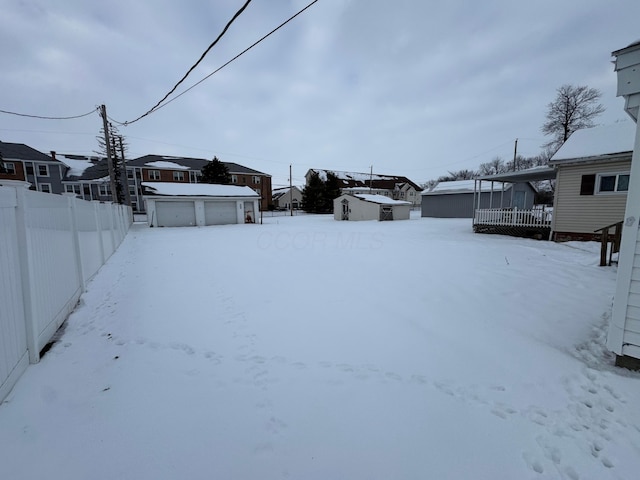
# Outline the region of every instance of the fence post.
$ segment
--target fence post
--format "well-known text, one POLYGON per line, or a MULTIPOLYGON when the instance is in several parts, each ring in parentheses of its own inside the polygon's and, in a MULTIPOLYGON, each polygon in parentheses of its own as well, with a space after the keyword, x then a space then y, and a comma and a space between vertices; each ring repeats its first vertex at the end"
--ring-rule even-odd
POLYGON ((29 256, 29 241, 27 231, 27 221, 26 196, 27 188, 26 187, 15 187, 17 205, 16 210, 16 228, 18 244, 19 260, 21 275, 23 305, 25 320, 26 339, 29 356, 29 362, 32 364, 38 363, 40 359, 37 338, 38 334, 38 330, 35 317, 34 298, 32 283, 31 279, 32 275, 31 260, 29 256))
POLYGON ((79 233, 77 215, 77 200, 75 196, 68 196, 69 210, 73 239, 76 268, 81 289, 81 293, 85 291, 85 281, 83 271, 82 260, 81 255, 79 233))
POLYGON ((94 209, 94 215, 96 224, 96 228, 99 240, 100 251, 101 255, 101 265, 105 264, 105 259, 104 244, 102 234, 101 216, 100 207, 100 202, 96 201, 93 201, 94 209))

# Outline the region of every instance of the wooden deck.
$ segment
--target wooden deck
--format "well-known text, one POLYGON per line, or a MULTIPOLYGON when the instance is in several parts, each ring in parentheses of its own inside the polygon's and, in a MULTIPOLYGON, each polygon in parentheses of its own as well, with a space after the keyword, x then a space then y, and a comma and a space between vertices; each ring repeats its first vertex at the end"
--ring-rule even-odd
POLYGON ((540 209, 524 210, 498 208, 500 209, 477 209, 474 216, 473 227, 475 233, 491 233, 530 238, 545 239, 549 239, 551 231, 551 210, 540 209))

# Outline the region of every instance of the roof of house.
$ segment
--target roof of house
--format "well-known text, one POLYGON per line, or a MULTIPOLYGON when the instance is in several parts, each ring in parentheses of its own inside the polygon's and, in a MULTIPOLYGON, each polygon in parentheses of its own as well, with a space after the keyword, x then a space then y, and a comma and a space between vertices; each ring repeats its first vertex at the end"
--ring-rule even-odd
POLYGON ((259 196, 254 190, 247 186, 225 185, 218 184, 194 183, 153 182, 142 182, 146 195, 151 196, 157 195, 164 196, 200 196, 223 197, 246 197, 259 198, 259 196))
POLYGON ((574 132, 553 156, 549 162, 553 164, 562 161, 581 159, 592 159, 598 157, 603 157, 633 152, 636 126, 633 122, 628 121, 624 121, 609 125, 583 129, 578 130, 574 132))
POLYGON ((411 205, 411 202, 396 200, 390 198, 383 195, 367 194, 361 194, 356 193, 352 194, 344 194, 347 196, 355 197, 361 200, 368 202, 384 205, 411 205))
POLYGON ((397 187, 400 188, 405 184, 411 185, 415 190, 420 191, 421 187, 404 176, 386 175, 366 173, 350 172, 338 171, 319 169, 311 169, 306 173, 314 172, 318 174, 321 180, 326 181, 328 172, 333 174, 342 182, 342 188, 357 187, 364 187, 376 189, 384 189, 393 190, 397 187))
MULTIPOLYGON (((456 194, 469 194, 479 190, 481 186, 481 192, 491 192, 492 190, 491 182, 479 182, 476 186, 476 181, 472 179, 470 180, 460 180, 456 181, 440 182, 430 190, 424 190, 421 195, 433 195, 456 194)), ((502 189, 502 185, 493 187, 493 192, 500 192, 502 189)), ((513 185, 510 183, 504 183, 504 189, 507 190, 513 185)))
MULTIPOLYGON (((164 156, 151 154, 127 161, 127 166, 177 170, 180 169, 201 170, 210 160, 199 158, 171 156, 164 156)), ((227 166, 230 174, 237 174, 268 175, 262 172, 231 162, 221 162, 227 166)))
POLYGON ((276 200, 288 194, 291 189, 298 190, 300 193, 301 191, 300 187, 294 186, 292 187, 283 187, 275 189, 272 192, 272 197, 275 201, 276 200))
POLYGON ((89 168, 96 166, 101 160, 107 161, 94 156, 86 156, 67 154, 56 154, 56 158, 62 163, 69 167, 69 169, 65 175, 65 180, 76 180, 81 178, 89 168))
POLYGON ((50 156, 34 149, 24 144, 14 143, 9 143, 0 141, 0 152, 5 161, 12 160, 42 161, 45 162, 55 162, 56 160, 50 156))

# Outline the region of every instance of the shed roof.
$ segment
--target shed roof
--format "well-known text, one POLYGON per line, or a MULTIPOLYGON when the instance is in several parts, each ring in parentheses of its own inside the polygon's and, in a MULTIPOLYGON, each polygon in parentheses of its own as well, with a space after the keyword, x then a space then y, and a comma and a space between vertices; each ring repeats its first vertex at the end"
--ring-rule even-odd
POLYGON ((357 198, 371 203, 375 203, 383 205, 411 205, 411 202, 396 200, 390 198, 383 195, 367 194, 351 194, 348 196, 352 196, 357 198))
POLYGON ((259 198, 259 196, 254 190, 247 186, 226 185, 199 183, 200 184, 190 183, 156 182, 143 182, 142 184, 145 189, 147 195, 174 196, 199 196, 222 197, 246 197, 259 198))

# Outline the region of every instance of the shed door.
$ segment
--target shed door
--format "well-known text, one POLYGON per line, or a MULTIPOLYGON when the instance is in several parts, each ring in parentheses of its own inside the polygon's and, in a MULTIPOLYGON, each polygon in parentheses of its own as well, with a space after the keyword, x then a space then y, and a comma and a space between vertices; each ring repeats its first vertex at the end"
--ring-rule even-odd
POLYGON ((158 226, 163 227, 188 226, 194 226, 196 222, 194 203, 193 201, 169 201, 165 202, 161 201, 156 201, 156 208, 157 222, 158 226))
POLYGON ((390 206, 381 206, 380 209, 380 221, 382 221, 393 220, 393 208, 390 206))
POLYGON ((205 225, 212 225, 235 224, 237 223, 236 205, 236 201, 226 202, 210 202, 204 202, 205 214, 205 225))
POLYGON ((520 210, 525 209, 525 195, 526 195, 524 191, 515 191, 514 194, 514 207, 520 210))

